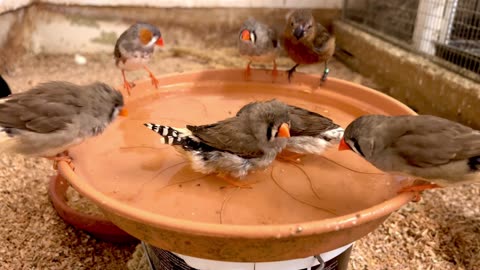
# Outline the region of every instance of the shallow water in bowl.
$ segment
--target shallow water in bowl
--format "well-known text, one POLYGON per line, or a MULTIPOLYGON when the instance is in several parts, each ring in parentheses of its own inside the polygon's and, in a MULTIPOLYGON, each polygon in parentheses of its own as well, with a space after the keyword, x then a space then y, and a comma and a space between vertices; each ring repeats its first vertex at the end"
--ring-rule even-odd
POLYGON ((323 156, 304 156, 301 164, 276 160, 267 170, 252 173, 244 180, 252 185, 252 189, 233 188, 216 176, 197 173, 191 170, 188 162, 173 147, 159 143, 160 136, 143 126, 146 121, 183 128, 187 124, 203 124, 212 123, 234 115, 242 106, 251 101, 277 98, 282 101, 314 111, 333 119, 338 124, 344 127, 357 116, 373 110, 346 103, 332 91, 321 91, 313 95, 305 92, 294 91, 271 84, 257 83, 255 87, 238 84, 220 84, 212 82, 172 85, 165 89, 131 100, 128 104, 129 116, 119 120, 109 127, 105 133, 72 149, 71 154, 75 160, 76 172, 102 193, 131 206, 158 214, 195 221, 230 224, 281 224, 311 221, 343 215, 370 207, 395 196, 400 184, 394 178, 382 174, 368 163, 350 151, 338 152, 335 146, 323 156), (336 163, 360 172, 344 168, 336 163))

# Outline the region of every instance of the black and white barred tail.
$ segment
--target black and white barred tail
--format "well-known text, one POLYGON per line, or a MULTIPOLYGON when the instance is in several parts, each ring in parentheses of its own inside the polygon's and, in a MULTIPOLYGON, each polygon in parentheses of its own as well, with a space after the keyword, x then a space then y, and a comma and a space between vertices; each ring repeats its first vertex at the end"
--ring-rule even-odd
POLYGON ((181 130, 171 127, 162 125, 158 125, 153 123, 144 123, 145 126, 153 131, 157 133, 161 136, 161 142, 165 144, 174 145, 182 145, 185 143, 184 140, 185 137, 191 134, 184 134, 181 130))

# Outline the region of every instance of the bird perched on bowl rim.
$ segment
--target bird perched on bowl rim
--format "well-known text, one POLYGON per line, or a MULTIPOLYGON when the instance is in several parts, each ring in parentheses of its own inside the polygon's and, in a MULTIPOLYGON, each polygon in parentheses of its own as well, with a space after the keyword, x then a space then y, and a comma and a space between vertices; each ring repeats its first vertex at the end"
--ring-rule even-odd
POLYGON ((265 106, 265 104, 269 104, 273 107, 278 106, 287 106, 290 120, 290 137, 288 140, 285 150, 294 154, 290 155, 283 153, 278 157, 289 160, 294 160, 303 155, 309 154, 320 155, 331 146, 338 144, 343 135, 344 129, 330 119, 320 114, 295 106, 286 104, 276 99, 261 101, 256 101, 248 104, 243 107, 237 112, 237 116, 247 112, 258 106, 265 106))
POLYGON ((81 86, 67 82, 53 81, 37 85, 28 91, 14 94, 0 100, 0 152, 16 153, 29 156, 45 157, 55 161, 55 168, 58 161, 66 161, 73 168, 72 160, 68 155, 67 151, 70 147, 80 143, 87 138, 100 134, 119 115, 126 115, 123 97, 121 93, 108 85, 98 82, 92 84, 81 86))
POLYGON ((121 69, 125 88, 130 96, 130 91, 133 86, 126 80, 125 71, 131 71, 143 68, 148 72, 152 83, 158 89, 158 81, 152 72, 148 68, 146 65, 149 62, 153 55, 155 46, 163 46, 163 38, 159 29, 152 25, 147 23, 136 23, 123 32, 117 40, 114 50, 115 65, 120 69, 121 69))
POLYGON ((262 63, 269 62, 273 62, 272 76, 276 77, 278 74, 276 62, 280 48, 280 44, 278 38, 278 34, 275 29, 250 17, 242 25, 240 29, 237 44, 240 55, 248 59, 248 63, 245 72, 245 76, 247 79, 250 75, 250 66, 252 62, 258 62, 262 63))
POLYGON ((213 124, 197 126, 188 125, 184 128, 177 128, 150 123, 143 124, 148 128, 158 133, 161 137, 161 142, 172 146, 189 159, 193 170, 206 174, 215 173, 231 184, 242 187, 249 186, 238 183, 236 179, 242 179, 251 171, 266 168, 272 163, 278 153, 282 151, 287 143, 287 138, 290 137, 288 112, 286 107, 280 108, 273 108, 267 104, 250 111, 237 117, 231 117, 213 124))
POLYGON ((339 150, 351 150, 360 155, 379 169, 384 171, 412 176, 435 183, 425 185, 406 187, 402 191, 406 192, 410 191, 419 192, 427 189, 471 182, 480 180, 478 172, 480 168, 480 132, 456 122, 430 115, 408 115, 400 116, 366 115, 358 118, 349 124, 339 145, 339 150))
POLYGON ((311 10, 299 9, 289 12, 286 17, 286 21, 287 21, 282 38, 283 46, 291 59, 296 63, 288 72, 288 79, 290 80, 297 67, 302 64, 312 64, 320 62, 325 62, 325 68, 321 80, 321 82, 325 81, 329 73, 328 60, 333 56, 335 49, 335 37, 327 31, 327 29, 320 24, 316 22, 311 10))

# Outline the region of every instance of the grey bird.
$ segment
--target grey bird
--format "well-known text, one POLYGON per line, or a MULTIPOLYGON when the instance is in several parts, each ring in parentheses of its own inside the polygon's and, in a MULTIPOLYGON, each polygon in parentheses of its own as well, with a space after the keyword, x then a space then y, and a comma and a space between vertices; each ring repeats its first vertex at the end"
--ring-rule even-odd
POLYGON ((286 145, 289 135, 289 121, 287 108, 276 108, 266 105, 239 116, 231 117, 213 124, 197 126, 188 125, 184 128, 176 128, 145 122, 145 126, 161 135, 161 142, 173 146, 190 160, 193 170, 206 174, 216 173, 228 182, 237 186, 242 186, 229 178, 242 179, 251 171, 266 168, 272 163, 278 153, 282 151, 286 145))
POLYGON ((278 56, 280 49, 280 44, 278 38, 278 34, 276 30, 269 26, 254 19, 255 18, 249 17, 243 24, 240 29, 237 43, 240 56, 247 58, 249 62, 248 63, 245 72, 247 78, 250 74, 250 66, 252 62, 266 63, 267 62, 273 62, 273 67, 272 74, 274 77, 278 75, 276 63, 276 59, 278 56))
POLYGON ((316 22, 314 17, 311 11, 303 9, 299 9, 291 11, 287 15, 287 22, 282 39, 283 45, 289 57, 297 64, 288 71, 288 79, 290 80, 297 67, 301 64, 312 64, 320 62, 324 62, 325 66, 321 81, 321 82, 325 81, 329 73, 328 61, 333 55, 335 51, 335 37, 329 33, 327 29, 320 24, 316 22))
POLYGON ((146 65, 149 62, 153 55, 155 45, 159 46, 163 46, 163 39, 160 31, 153 25, 146 23, 136 23, 123 32, 117 40, 114 50, 115 65, 120 69, 121 69, 124 83, 124 87, 130 96, 130 91, 133 86, 134 85, 128 82, 125 76, 125 71, 137 70, 143 68, 148 72, 152 83, 158 89, 158 81, 156 78, 146 65))
POLYGON ((73 167, 67 151, 71 146, 81 143, 85 139, 99 134, 119 115, 125 115, 123 95, 118 91, 107 85, 99 82, 82 86, 60 81, 53 81, 41 84, 25 92, 13 94, 5 98, 0 99, 0 151, 21 154, 29 156, 40 156, 55 160, 55 164, 61 160, 67 161, 73 167))
POLYGON ((435 183, 434 185, 415 186, 407 188, 403 191, 421 191, 426 189, 466 183, 479 180, 480 156, 480 132, 464 125, 445 119, 430 115, 404 116, 366 115, 358 118, 348 125, 339 146, 339 150, 351 150, 360 155, 380 170, 412 176, 435 183))
POLYGON ((288 140, 285 150, 298 154, 299 155, 282 155, 282 158, 293 160, 302 155, 309 154, 321 155, 325 150, 334 145, 338 144, 343 135, 344 129, 330 119, 317 113, 295 106, 289 105, 273 98, 272 100, 252 102, 244 106, 237 112, 237 116, 247 112, 259 106, 269 105, 273 107, 280 107, 287 106, 290 121, 290 137, 288 140))

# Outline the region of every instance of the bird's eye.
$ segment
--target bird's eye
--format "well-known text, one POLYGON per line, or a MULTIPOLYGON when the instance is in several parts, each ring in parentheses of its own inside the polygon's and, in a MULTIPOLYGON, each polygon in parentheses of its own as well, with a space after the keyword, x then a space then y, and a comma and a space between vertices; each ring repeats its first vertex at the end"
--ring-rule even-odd
POLYGON ((294 26, 294 22, 291 22, 291 26, 294 26))

